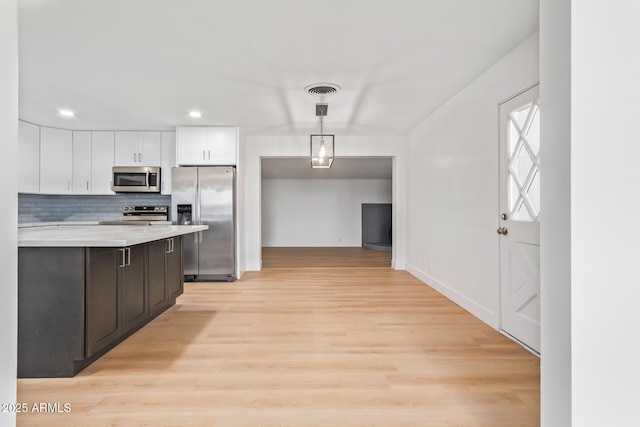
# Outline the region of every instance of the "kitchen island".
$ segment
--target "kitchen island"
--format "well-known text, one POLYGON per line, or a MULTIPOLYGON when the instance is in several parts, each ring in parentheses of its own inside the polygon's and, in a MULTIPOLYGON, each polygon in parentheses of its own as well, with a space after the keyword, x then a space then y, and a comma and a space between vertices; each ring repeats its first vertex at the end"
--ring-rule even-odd
POLYGON ((66 225, 62 224, 37 227, 20 228, 18 234, 18 377, 72 377, 174 304, 183 289, 182 236, 206 230, 208 226, 175 226, 66 225))

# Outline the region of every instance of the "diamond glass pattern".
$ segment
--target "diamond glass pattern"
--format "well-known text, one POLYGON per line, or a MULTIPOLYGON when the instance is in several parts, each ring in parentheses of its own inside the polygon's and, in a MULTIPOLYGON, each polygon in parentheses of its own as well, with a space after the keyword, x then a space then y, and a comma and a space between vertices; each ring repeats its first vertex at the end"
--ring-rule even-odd
POLYGON ((509 113, 509 148, 508 171, 509 175, 508 184, 509 208, 511 220, 524 221, 539 221, 540 215, 540 173, 539 169, 540 131, 539 105, 537 101, 531 104, 509 113))

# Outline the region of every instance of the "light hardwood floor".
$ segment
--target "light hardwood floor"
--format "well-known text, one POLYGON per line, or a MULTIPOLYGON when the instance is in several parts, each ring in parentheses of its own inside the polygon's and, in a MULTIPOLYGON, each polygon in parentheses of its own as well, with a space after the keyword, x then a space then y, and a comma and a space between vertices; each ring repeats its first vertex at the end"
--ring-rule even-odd
POLYGON ((391 267, 391 253, 378 251, 360 247, 262 247, 262 268, 269 268, 331 267, 391 267))
POLYGON ((261 272, 250 272, 234 283, 186 283, 184 294, 173 307, 72 379, 18 379, 18 402, 71 403, 71 413, 30 413, 18 415, 18 426, 104 426, 109 425, 240 426, 539 426, 539 359, 471 315, 407 273, 386 268, 351 268, 265 269, 261 272))

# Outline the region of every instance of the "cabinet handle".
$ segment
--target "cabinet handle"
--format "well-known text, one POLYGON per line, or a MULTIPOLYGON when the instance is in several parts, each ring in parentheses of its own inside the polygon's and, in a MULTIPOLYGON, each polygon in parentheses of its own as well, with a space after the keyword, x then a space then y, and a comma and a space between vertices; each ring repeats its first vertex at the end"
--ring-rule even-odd
POLYGON ((208 152, 208 160, 211 160, 210 151, 209 149, 208 152))
POLYGON ((130 248, 126 248, 127 259, 126 266, 130 266, 131 255, 130 255, 131 253, 130 248))
POLYGON ((138 154, 134 152, 133 155, 133 161, 134 163, 138 162, 136 160, 136 154, 138 154))
POLYGON ((173 253, 175 248, 175 239, 173 238, 171 238, 171 253, 173 253))
POLYGON ((138 153, 138 162, 142 162, 142 153, 138 153))
POLYGON ((126 266, 125 257, 126 259, 125 253, 125 249, 119 249, 119 251, 121 255, 121 262, 119 265, 120 269, 121 268, 126 266))
POLYGON ((166 239, 165 242, 165 253, 167 254, 171 253, 171 246, 170 239, 166 239))
POLYGON ((205 150, 203 150, 203 160, 205 160, 206 159, 205 154, 205 150))
POLYGON ((89 180, 87 180, 86 183, 86 190, 89 190, 89 180))

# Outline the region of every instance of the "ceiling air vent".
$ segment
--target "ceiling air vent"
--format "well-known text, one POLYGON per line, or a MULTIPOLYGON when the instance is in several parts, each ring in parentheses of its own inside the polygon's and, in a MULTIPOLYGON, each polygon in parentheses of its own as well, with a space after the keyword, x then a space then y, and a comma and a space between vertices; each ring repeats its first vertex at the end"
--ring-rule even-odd
POLYGON ((313 84, 305 87, 304 89, 308 94, 316 96, 327 96, 335 94, 341 90, 340 86, 332 83, 316 83, 318 84, 313 84))

